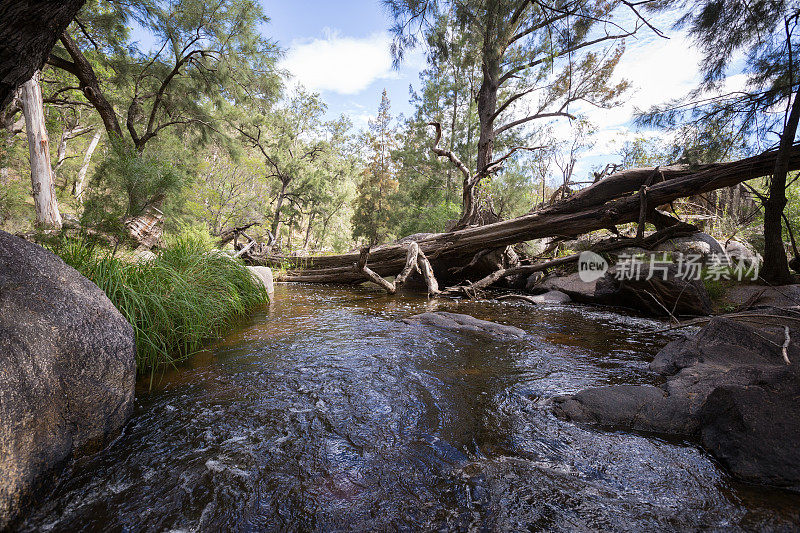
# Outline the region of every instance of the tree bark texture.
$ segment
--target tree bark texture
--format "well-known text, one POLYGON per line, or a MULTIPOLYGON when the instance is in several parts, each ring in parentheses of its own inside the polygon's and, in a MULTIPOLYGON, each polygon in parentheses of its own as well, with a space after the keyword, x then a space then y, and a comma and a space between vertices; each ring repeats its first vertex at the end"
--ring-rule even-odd
POLYGON ((782 229, 782 215, 787 202, 785 190, 789 164, 790 151, 793 145, 800 119, 800 90, 794 99, 781 139, 769 189, 769 196, 764 205, 764 234, 765 242, 763 267, 760 276, 769 283, 778 284, 790 283, 792 279, 789 270, 786 254, 784 247, 782 229))
POLYGON ((55 43, 86 1, 84 0, 0 0, 0 77, 0 109, 6 108, 17 88, 32 77, 34 72, 42 68, 55 43))
POLYGON ((84 155, 82 165, 79 171, 74 185, 73 192, 74 197, 81 203, 83 203, 83 196, 85 180, 91 160, 92 156, 98 145, 102 135, 101 130, 96 130, 94 135, 84 155))
POLYGON ((31 177, 33 195, 36 212, 36 226, 51 229, 61 229, 62 222, 55 193, 54 174, 50 159, 49 140, 46 128, 42 95, 39 81, 40 71, 36 71, 33 77, 22 85, 20 97, 25 118, 30 157, 31 177))

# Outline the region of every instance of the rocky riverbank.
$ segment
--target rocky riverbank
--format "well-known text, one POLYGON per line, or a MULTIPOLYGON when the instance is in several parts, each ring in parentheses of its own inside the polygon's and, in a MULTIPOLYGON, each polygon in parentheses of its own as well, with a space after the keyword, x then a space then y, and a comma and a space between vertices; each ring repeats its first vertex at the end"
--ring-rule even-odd
POLYGON ((659 352, 650 365, 651 370, 666 378, 661 386, 616 385, 588 389, 573 395, 557 397, 553 401, 555 413, 564 419, 611 429, 637 431, 689 438, 697 442, 739 479, 753 483, 800 489, 800 449, 797 445, 800 425, 800 312, 763 307, 760 317, 743 322, 724 318, 714 318, 696 334, 672 342, 659 352))

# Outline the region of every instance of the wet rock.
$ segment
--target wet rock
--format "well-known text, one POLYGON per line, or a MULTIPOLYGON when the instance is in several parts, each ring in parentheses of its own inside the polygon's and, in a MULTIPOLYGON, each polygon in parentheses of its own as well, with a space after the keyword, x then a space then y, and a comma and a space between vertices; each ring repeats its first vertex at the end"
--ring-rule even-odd
POLYGON ((708 397, 699 413, 701 429, 700 438, 702 445, 737 477, 749 482, 791 487, 800 490, 800 453, 796 442, 800 436, 800 410, 797 406, 797 401, 800 396, 800 384, 797 373, 785 368, 775 368, 774 372, 761 376, 757 384, 718 386, 708 397))
POLYGON ((554 407, 558 415, 576 422, 593 424, 611 429, 618 429, 675 434, 682 434, 694 427, 689 415, 685 399, 670 397, 664 389, 654 386, 618 385, 587 389, 571 396, 563 396, 554 398, 554 407))
MULTIPOLYGON (((666 383, 660 387, 628 385, 600 387, 553 399, 556 415, 575 421, 609 427, 658 433, 693 438, 711 453, 737 477, 750 482, 796 488, 800 488, 800 448, 796 444, 800 436, 800 358, 800 329, 791 329, 788 356, 793 364, 785 365, 781 352, 784 336, 783 328, 763 326, 758 328, 723 318, 715 318, 695 336, 674 341, 665 347, 651 363, 651 369, 668 377, 666 383)), ((773 308, 768 314, 781 313, 773 308)))
POLYGON ((39 488, 52 480, 53 472, 70 458, 98 450, 113 438, 130 415, 133 408, 135 373, 133 330, 100 289, 53 254, 36 245, 0 231, 0 473, 0 530, 7 528, 24 511, 39 488))
POLYGON ((558 304, 570 303, 572 300, 569 295, 557 290, 553 290, 545 293, 529 297, 536 303, 547 304, 547 303, 558 304))
POLYGON ((526 335, 525 331, 515 327, 500 324, 475 318, 469 315, 438 311, 424 313, 403 319, 403 322, 410 324, 422 324, 459 332, 467 332, 506 338, 521 338, 526 335))

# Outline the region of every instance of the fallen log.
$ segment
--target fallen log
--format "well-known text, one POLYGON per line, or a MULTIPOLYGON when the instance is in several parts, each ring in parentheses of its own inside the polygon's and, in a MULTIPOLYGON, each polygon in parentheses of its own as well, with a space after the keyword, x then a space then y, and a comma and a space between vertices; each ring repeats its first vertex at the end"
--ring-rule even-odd
POLYGON ((231 241, 236 237, 251 227, 260 225, 260 222, 251 222, 251 223, 241 226, 231 228, 221 232, 218 236, 217 247, 222 248, 226 244, 231 241))
MULTIPOLYGON (((652 181, 647 190, 647 204, 654 207, 667 204, 677 199, 735 185, 744 181, 770 174, 776 153, 771 151, 735 162, 703 166, 693 170, 661 167, 655 179, 651 179, 656 169, 640 169, 614 174, 579 192, 559 203, 517 218, 477 227, 471 227, 448 233, 435 234, 417 241, 420 250, 430 262, 439 280, 451 285, 460 280, 448 272, 455 265, 468 264, 475 255, 485 250, 496 250, 520 242, 558 235, 574 236, 639 220, 642 203, 638 193, 642 186, 652 181)), ((365 280, 363 273, 355 271, 351 266, 359 260, 359 254, 352 253, 342 255, 293 258, 281 264, 288 269, 279 280, 316 283, 358 283, 365 280)), ((404 266, 406 255, 406 244, 393 244, 376 248, 370 252, 371 269, 380 276, 393 276, 404 266)), ((800 169, 800 147, 794 147, 790 156, 790 170, 800 169)), ((263 263, 271 264, 269 256, 259 259, 263 263)))
POLYGON ((420 252, 418 244, 412 241, 407 246, 407 253, 405 265, 403 269, 397 276, 393 282, 387 280, 375 272, 367 266, 367 262, 370 250, 369 245, 361 249, 359 260, 354 266, 355 271, 362 274, 369 280, 386 290, 390 294, 394 294, 399 286, 405 283, 410 274, 415 271, 421 273, 427 285, 429 296, 435 296, 439 294, 438 284, 429 261, 422 252, 420 252))
MULTIPOLYGON (((461 286, 448 287, 444 292, 449 294, 462 293, 472 298, 477 291, 485 289, 505 277, 522 274, 526 275, 551 269, 578 261, 581 254, 577 253, 555 259, 530 265, 524 265, 498 270, 476 282, 461 286)), ((601 253, 622 249, 628 247, 635 247, 650 249, 667 240, 696 233, 698 228, 689 224, 679 223, 654 233, 647 237, 641 238, 616 238, 609 241, 603 241, 592 247, 592 252, 601 253)))

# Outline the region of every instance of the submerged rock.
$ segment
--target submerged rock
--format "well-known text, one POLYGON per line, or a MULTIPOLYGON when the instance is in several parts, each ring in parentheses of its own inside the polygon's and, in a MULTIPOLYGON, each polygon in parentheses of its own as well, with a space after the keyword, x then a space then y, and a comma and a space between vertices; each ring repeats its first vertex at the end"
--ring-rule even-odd
POLYGON ((524 330, 511 326, 504 325, 489 321, 478 319, 469 315, 439 311, 423 313, 402 320, 409 324, 423 324, 459 332, 467 332, 509 338, 520 338, 526 335, 524 330))
POLYGON ((101 290, 56 256, 40 247, 0 231, 0 473, 0 530, 8 528, 30 503, 37 490, 52 479, 53 472, 70 458, 96 451, 109 442, 127 420, 133 409, 135 370, 133 329, 101 290))
POLYGON ((557 304, 570 303, 572 300, 569 295, 563 292, 556 290, 552 290, 545 293, 529 297, 533 302, 543 304, 552 303, 557 304))
POLYGON ((674 341, 661 350, 651 364, 651 369, 668 377, 666 383, 660 387, 627 385, 594 388, 553 399, 556 415, 578 422, 595 424, 606 427, 682 436, 695 439, 737 477, 745 481, 800 489, 800 402, 800 330, 791 329, 787 354, 792 364, 785 364, 781 350, 785 338, 783 328, 763 327, 759 329, 724 318, 715 318, 695 336, 674 341))

